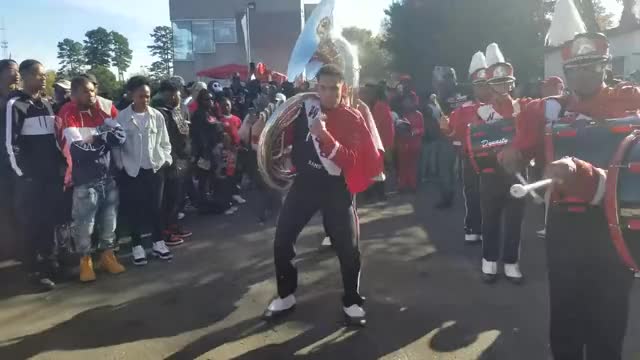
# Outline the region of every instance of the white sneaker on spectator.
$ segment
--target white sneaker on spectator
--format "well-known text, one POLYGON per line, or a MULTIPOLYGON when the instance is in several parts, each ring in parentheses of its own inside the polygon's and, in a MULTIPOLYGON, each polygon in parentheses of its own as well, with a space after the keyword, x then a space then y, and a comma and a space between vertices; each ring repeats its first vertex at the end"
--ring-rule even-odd
POLYGON ((640 279, 640 272, 639 272, 635 274, 635 278, 640 279))
POLYGON ((239 195, 233 195, 232 198, 236 203, 241 204, 245 204, 246 202, 246 200, 239 195))
POLYGON ((536 233, 539 238, 545 238, 546 236, 546 229, 543 229, 536 232, 536 233))
POLYGON ((238 210, 238 207, 234 206, 233 206, 224 212, 225 215, 231 215, 235 214, 238 210))
POLYGON ((132 248, 133 261, 134 265, 140 266, 148 264, 147 263, 146 252, 142 246, 139 245, 132 248))
POLYGON ((178 212, 177 216, 178 220, 181 220, 185 218, 185 213, 183 212, 178 212))
POLYGON ((523 277, 518 263, 513 263, 515 264, 504 264, 504 273, 507 278, 511 281, 515 283, 519 283, 522 281, 523 277))
POLYGON ((173 257, 170 251, 163 240, 155 242, 152 244, 153 255, 163 260, 171 260, 173 257))
POLYGON ((332 245, 331 240, 329 236, 326 236, 322 241, 321 246, 326 247, 328 247, 332 245))

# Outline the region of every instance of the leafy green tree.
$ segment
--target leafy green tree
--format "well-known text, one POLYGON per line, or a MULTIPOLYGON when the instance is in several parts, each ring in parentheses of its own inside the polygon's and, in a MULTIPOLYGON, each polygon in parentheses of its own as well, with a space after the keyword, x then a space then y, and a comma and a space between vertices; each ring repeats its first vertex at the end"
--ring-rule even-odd
POLYGON ((82 72, 85 62, 83 51, 83 46, 81 43, 68 38, 66 38, 57 44, 58 50, 57 58, 59 59, 61 65, 58 71, 58 75, 63 75, 68 77, 72 77, 82 72))
POLYGON ((388 78, 389 74, 388 67, 390 59, 389 55, 381 45, 381 39, 373 36, 371 31, 354 27, 344 28, 342 35, 353 45, 357 47, 360 62, 361 70, 360 74, 361 82, 376 81, 388 78))
POLYGON ((477 51, 484 50, 489 43, 497 42, 510 62, 514 65, 517 75, 521 81, 528 81, 543 76, 543 42, 545 30, 545 20, 543 12, 543 0, 516 1, 505 0, 480 1, 476 0, 406 0, 393 3, 386 12, 388 16, 382 45, 392 56, 391 66, 393 70, 410 74, 418 84, 430 84, 432 69, 439 64, 455 67, 460 81, 465 81, 471 56, 477 51))
POLYGON ((92 68, 99 67, 99 66, 108 67, 111 65, 113 40, 111 34, 105 29, 99 26, 97 29, 91 30, 85 34, 86 38, 84 41, 84 51, 86 60, 86 64, 92 68))
POLYGON ((112 42, 113 46, 112 48, 113 52, 111 61, 113 66, 118 70, 118 81, 124 81, 124 74, 130 66, 132 57, 132 51, 129 46, 129 42, 127 38, 121 34, 115 31, 111 31, 112 42))
POLYGON ((147 46, 154 57, 158 58, 158 60, 153 62, 149 70, 152 76, 156 78, 165 78, 171 76, 173 69, 173 35, 172 28, 168 26, 157 26, 150 35, 153 40, 153 45, 147 46))

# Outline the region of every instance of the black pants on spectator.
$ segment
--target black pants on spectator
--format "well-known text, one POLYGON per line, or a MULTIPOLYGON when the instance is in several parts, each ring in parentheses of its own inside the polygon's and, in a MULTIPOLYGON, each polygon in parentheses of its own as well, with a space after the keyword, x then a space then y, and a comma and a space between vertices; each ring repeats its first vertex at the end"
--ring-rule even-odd
POLYGON ((292 294, 297 290, 298 278, 297 270, 292 261, 296 255, 294 246, 300 233, 316 212, 321 211, 327 231, 331 238, 340 263, 344 290, 343 304, 347 307, 355 304, 362 305, 363 299, 359 293, 359 280, 361 267, 359 245, 359 225, 352 195, 347 190, 342 179, 338 178, 328 186, 321 190, 311 181, 297 177, 286 198, 278 220, 274 246, 274 253, 278 290, 279 296, 283 298, 292 294))
POLYGON ((621 360, 623 345, 628 319, 629 298, 633 280, 633 274, 623 266, 615 250, 609 234, 607 221, 603 209, 598 207, 589 207, 583 212, 569 212, 567 207, 553 204, 549 210, 546 239, 550 303, 550 340, 553 357, 557 360, 583 360, 585 355, 587 360, 621 360))
POLYGON ((118 183, 120 192, 120 208, 124 213, 124 219, 127 224, 130 231, 132 241, 131 243, 132 247, 142 245, 141 234, 150 229, 152 234, 151 241, 156 242, 162 240, 163 221, 162 206, 165 178, 164 168, 154 173, 153 170, 140 169, 140 171, 136 177, 132 177, 123 171, 120 174, 118 183))
POLYGON ((45 273, 52 270, 50 265, 56 261, 52 258, 55 246, 54 230, 59 218, 58 209, 63 199, 63 178, 46 178, 48 179, 19 177, 15 183, 15 212, 24 242, 26 252, 23 260, 28 271, 45 273))
POLYGON ((524 199, 514 199, 510 194, 510 186, 516 183, 514 178, 502 173, 480 175, 480 197, 482 217, 483 259, 495 262, 500 260, 502 241, 502 259, 504 263, 510 264, 517 263, 519 259, 521 234, 521 229, 524 213, 524 199))
POLYGON ((168 229, 177 227, 178 221, 178 214, 181 210, 185 195, 186 178, 188 174, 188 160, 175 159, 173 164, 165 170, 165 178, 163 204, 163 214, 164 228, 168 229))
POLYGON ((21 240, 20 231, 15 214, 14 199, 14 187, 13 178, 10 173, 6 173, 0 176, 0 196, 3 200, 0 204, 0 261, 10 259, 20 258, 24 251, 23 245, 21 240))
POLYGON ((480 176, 476 172, 469 160, 468 156, 464 156, 462 161, 463 183, 463 192, 465 203, 465 234, 482 234, 482 218, 480 202, 480 176))

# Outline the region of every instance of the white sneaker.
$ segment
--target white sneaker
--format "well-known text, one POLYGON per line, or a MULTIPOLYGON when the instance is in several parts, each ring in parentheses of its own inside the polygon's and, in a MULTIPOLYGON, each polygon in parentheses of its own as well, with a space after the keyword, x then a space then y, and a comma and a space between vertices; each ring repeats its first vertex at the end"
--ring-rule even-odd
POLYGON ((178 212, 177 216, 178 220, 181 220, 185 218, 185 213, 183 212, 178 212))
POLYGON ((343 307, 344 312, 346 320, 346 326, 358 326, 362 327, 366 326, 367 321, 366 318, 366 313, 364 309, 360 306, 355 304, 348 307, 343 307))
POLYGON ((465 242, 474 242, 481 241, 482 239, 481 235, 479 234, 465 234, 465 242))
POLYGON ((640 279, 640 272, 639 272, 635 274, 635 278, 640 279))
POLYGON ((518 262, 514 264, 504 264, 504 272, 506 277, 513 279, 521 279, 523 276, 520 270, 518 262))
POLYGON ((321 245, 323 247, 328 247, 332 245, 330 237, 327 236, 322 240, 321 245))
POLYGON ((545 238, 546 236, 546 229, 543 229, 536 232, 536 233, 539 238, 545 238))
POLYGON ((170 251, 163 240, 155 242, 152 244, 153 255, 163 260, 171 260, 173 257, 170 251))
POLYGON ((293 294, 284 298, 284 299, 279 297, 273 300, 268 306, 267 310, 271 312, 276 313, 288 310, 295 306, 296 302, 295 296, 293 294))
POLYGON ((146 252, 142 246, 139 245, 132 248, 133 261, 134 265, 140 266, 148 264, 147 263, 146 252))
POLYGON ((225 215, 231 215, 235 214, 238 210, 238 207, 234 206, 233 206, 224 212, 225 215))
POLYGON ((239 195, 233 195, 232 198, 236 203, 241 204, 245 204, 246 202, 246 200, 239 195))
POLYGON ((483 274, 490 275, 496 275, 498 266, 497 267, 497 262, 488 261, 484 259, 482 259, 482 270, 483 274))
POLYGON ((348 317, 353 318, 363 318, 367 315, 366 314, 365 310, 360 306, 354 304, 349 307, 343 307, 343 310, 348 317))

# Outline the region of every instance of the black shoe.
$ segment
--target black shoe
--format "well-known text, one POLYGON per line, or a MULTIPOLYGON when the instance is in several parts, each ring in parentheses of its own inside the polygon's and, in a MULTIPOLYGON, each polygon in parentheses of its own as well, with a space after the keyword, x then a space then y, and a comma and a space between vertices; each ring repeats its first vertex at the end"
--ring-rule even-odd
POLYGON ((51 276, 43 273, 35 273, 30 275, 31 280, 35 286, 36 285, 40 290, 41 291, 51 291, 55 289, 56 285, 51 276))

